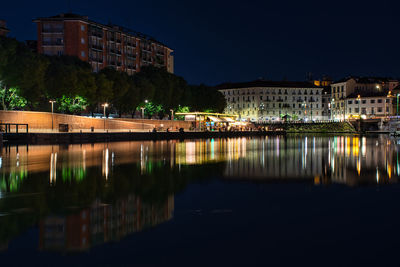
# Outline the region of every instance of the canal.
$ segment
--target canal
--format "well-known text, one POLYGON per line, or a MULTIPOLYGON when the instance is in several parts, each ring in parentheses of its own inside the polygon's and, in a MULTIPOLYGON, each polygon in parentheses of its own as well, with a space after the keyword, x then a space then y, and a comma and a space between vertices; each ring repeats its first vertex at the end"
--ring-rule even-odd
POLYGON ((397 266, 400 246, 400 187, 399 183, 400 165, 399 158, 400 142, 385 135, 380 137, 307 135, 174 141, 157 141, 35 146, 2 146, 0 157, 0 261, 3 266, 220 266, 261 264, 275 266, 397 266))

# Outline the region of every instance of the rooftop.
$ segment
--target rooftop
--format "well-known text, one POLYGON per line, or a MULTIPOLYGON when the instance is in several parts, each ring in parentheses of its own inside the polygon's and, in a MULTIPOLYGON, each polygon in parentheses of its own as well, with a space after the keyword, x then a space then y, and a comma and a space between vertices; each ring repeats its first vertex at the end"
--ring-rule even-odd
POLYGON ((350 79, 354 79, 357 83, 366 84, 384 83, 397 81, 398 80, 388 77, 372 77, 354 76, 350 76, 343 78, 334 82, 335 83, 340 83, 349 81, 350 79))
POLYGON ((312 83, 308 82, 288 81, 271 81, 261 80, 257 80, 255 81, 248 82, 234 83, 224 83, 216 86, 216 88, 221 90, 226 89, 252 88, 257 87, 265 87, 286 88, 322 88, 324 87, 316 86, 312 83))
POLYGON ((74 20, 78 20, 97 25, 97 26, 104 27, 110 30, 127 34, 157 43, 163 46, 167 47, 167 46, 153 37, 149 35, 144 34, 140 32, 132 30, 128 28, 110 23, 106 25, 106 24, 99 23, 91 20, 89 20, 88 16, 85 16, 72 13, 62 13, 55 16, 45 17, 40 17, 33 20, 34 22, 41 21, 55 21, 74 20))

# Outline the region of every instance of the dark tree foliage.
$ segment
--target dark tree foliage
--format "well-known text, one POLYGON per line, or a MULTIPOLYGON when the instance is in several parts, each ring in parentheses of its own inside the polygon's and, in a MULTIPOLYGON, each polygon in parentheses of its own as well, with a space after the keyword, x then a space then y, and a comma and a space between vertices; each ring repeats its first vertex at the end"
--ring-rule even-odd
MULTIPOLYGON (((13 93, 17 90, 18 94, 26 99, 29 109, 46 110, 50 109, 49 99, 57 99, 59 104, 60 99, 70 99, 83 98, 87 104, 87 109, 92 112, 100 111, 102 104, 107 103, 111 106, 109 110, 120 114, 133 114, 147 100, 153 107, 161 107, 160 117, 169 113, 171 109, 177 110, 181 106, 186 106, 192 111, 208 111, 221 112, 225 106, 224 97, 213 87, 202 85, 189 85, 183 78, 168 72, 163 68, 158 68, 151 66, 142 67, 141 71, 132 76, 111 68, 106 68, 97 73, 93 73, 89 64, 71 56, 46 56, 33 53, 22 43, 10 38, 0 37, 0 88, 5 96, 13 86, 13 93)), ((63 112, 71 112, 70 109, 63 109, 63 112)), ((3 109, 5 109, 7 103, 2 103, 3 109)), ((62 103, 67 106, 67 101, 62 103)))

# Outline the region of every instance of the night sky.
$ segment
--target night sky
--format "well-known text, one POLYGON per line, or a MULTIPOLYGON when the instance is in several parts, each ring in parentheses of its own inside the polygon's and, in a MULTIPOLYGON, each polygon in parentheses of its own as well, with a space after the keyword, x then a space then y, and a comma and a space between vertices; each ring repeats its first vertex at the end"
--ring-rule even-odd
POLYGON ((7 20, 12 36, 20 40, 36 39, 36 30, 32 18, 43 16, 50 16, 70 11, 83 15, 88 15, 90 19, 104 23, 112 22, 153 36, 175 50, 175 73, 182 76, 192 84, 205 83, 211 85, 227 82, 247 81, 261 78, 275 80, 305 80, 307 71, 313 73, 315 79, 325 75, 338 79, 351 74, 400 77, 400 5, 393 0, 369 1, 250 1, 225 0, 181 1, 150 0, 132 1, 112 0, 80 1, 76 0, 44 1, 18 0, 20 1, 1 1, 0 18, 7 20))

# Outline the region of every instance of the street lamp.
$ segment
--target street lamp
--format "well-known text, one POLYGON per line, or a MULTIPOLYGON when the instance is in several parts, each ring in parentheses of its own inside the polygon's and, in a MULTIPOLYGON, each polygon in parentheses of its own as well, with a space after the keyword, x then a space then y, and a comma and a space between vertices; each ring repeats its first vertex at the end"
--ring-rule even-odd
POLYGON ((104 103, 102 106, 104 107, 104 132, 106 129, 106 108, 108 107, 108 103, 104 103))
POLYGON ((361 97, 359 94, 357 97, 359 109, 359 119, 361 119, 361 110, 360 106, 361 102, 361 97))
POLYGON ((51 107, 52 117, 52 132, 54 129, 54 120, 53 116, 54 112, 54 103, 57 101, 53 100, 50 100, 49 103, 51 103, 51 107))
POLYGON ((144 119, 144 113, 145 107, 142 107, 140 108, 142 112, 142 119, 144 119))

